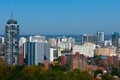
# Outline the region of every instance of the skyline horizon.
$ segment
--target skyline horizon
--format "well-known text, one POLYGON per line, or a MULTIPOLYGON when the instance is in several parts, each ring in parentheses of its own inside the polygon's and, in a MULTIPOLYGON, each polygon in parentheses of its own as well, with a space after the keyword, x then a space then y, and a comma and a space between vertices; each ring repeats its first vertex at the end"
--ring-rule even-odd
MULTIPOLYGON (((20 34, 20 36, 24 35, 29 36, 37 36, 35 35, 42 36, 50 36, 48 35, 53 36, 67 36, 71 35, 72 36, 76 35, 76 36, 80 35, 81 36, 85 34, 88 34, 97 35, 97 31, 96 33, 86 33, 80 34, 82 33, 78 34, 40 34, 42 33, 38 34, 33 34, 35 33, 31 34, 20 34)), ((115 32, 110 32, 112 33, 108 33, 106 34, 105 32, 105 36, 108 36, 113 35, 111 34, 115 32)), ((4 34, 0 34, 0 36, 4 36, 4 34)), ((119 34, 120 36, 120 32, 116 32, 119 34)))

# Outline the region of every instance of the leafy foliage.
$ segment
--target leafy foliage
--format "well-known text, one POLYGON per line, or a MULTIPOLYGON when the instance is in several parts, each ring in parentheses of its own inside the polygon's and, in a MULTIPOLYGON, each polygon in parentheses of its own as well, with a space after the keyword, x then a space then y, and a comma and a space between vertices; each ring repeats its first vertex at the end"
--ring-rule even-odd
POLYGON ((115 78, 111 75, 106 74, 104 75, 103 75, 102 79, 105 80, 115 80, 115 78))
POLYGON ((95 70, 94 72, 94 76, 95 78, 98 74, 102 74, 104 73, 100 70, 95 70))
MULTIPOLYGON (((22 65, 18 65, 16 66, 7 67, 5 66, 0 66, 0 80, 99 80, 95 78, 92 78, 92 77, 89 73, 88 71, 82 71, 78 69, 77 69, 70 71, 66 70, 66 67, 64 66, 65 67, 57 65, 53 66, 50 70, 46 70, 43 68, 39 66, 32 66, 22 65)), ((109 75, 104 75, 102 79, 100 80, 114 80, 113 76, 109 75)), ((97 70, 96 69, 95 74, 102 73, 101 71, 97 70)))

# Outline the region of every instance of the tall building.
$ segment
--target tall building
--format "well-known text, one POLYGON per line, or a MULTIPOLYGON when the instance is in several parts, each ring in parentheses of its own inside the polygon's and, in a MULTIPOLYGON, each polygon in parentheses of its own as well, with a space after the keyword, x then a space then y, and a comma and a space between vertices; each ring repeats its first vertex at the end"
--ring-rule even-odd
POLYGON ((40 42, 27 42, 27 46, 26 59, 26 63, 31 66, 34 65, 38 65, 38 64, 43 62, 44 60, 44 46, 43 48, 44 44, 40 42))
POLYGON ((98 40, 97 35, 91 34, 83 34, 82 38, 82 42, 83 44, 87 42, 96 43, 97 43, 98 40))
POLYGON ((11 66, 19 64, 18 63, 19 48, 19 26, 16 20, 12 19, 10 19, 7 21, 7 25, 5 27, 5 65, 7 66, 11 66))
POLYGON ((37 65, 45 63, 44 62, 44 60, 48 60, 49 63, 50 61, 50 47, 49 43, 45 42, 27 42, 26 46, 27 44, 26 57, 26 63, 31 66, 33 65, 37 65))
POLYGON ((119 34, 117 32, 113 32, 115 33, 112 33, 111 40, 112 38, 112 45, 116 47, 116 50, 118 50, 119 46, 119 34))
POLYGON ((104 43, 104 32, 97 32, 98 42, 100 44, 104 43))

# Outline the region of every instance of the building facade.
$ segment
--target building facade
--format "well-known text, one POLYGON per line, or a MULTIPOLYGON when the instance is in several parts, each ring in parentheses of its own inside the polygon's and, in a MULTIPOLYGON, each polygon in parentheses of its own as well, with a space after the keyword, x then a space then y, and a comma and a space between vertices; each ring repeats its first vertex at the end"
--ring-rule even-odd
POLYGON ((98 42, 98 44, 100 44, 104 43, 104 32, 97 32, 98 42))
POLYGON ((27 42, 27 39, 23 37, 20 37, 19 42, 19 47, 23 46, 23 44, 27 42))
POLYGON ((119 46, 119 34, 117 32, 113 32, 115 33, 112 33, 111 40, 112 38, 112 45, 116 47, 116 50, 118 50, 119 46))
POLYGON ((101 56, 99 55, 104 56, 111 56, 116 55, 116 48, 96 48, 95 53, 95 55, 101 56))
POLYGON ((64 64, 66 63, 72 71, 74 69, 79 69, 84 70, 85 69, 87 64, 86 63, 86 56, 82 55, 84 54, 75 53, 77 54, 72 54, 66 55, 66 60, 65 58, 66 62, 64 64))
POLYGON ((84 45, 75 45, 73 48, 73 54, 76 54, 76 52, 80 54, 83 54, 88 57, 93 57, 94 56, 95 44, 89 43, 84 43, 84 45))
POLYGON ((19 48, 19 25, 18 25, 16 20, 12 19, 11 19, 7 21, 7 25, 5 27, 5 65, 7 66, 11 66, 19 64, 18 63, 19 48))
POLYGON ((98 40, 97 35, 91 34, 83 34, 82 38, 82 42, 83 44, 87 42, 93 43, 97 43, 98 40))
POLYGON ((4 44, 4 37, 0 37, 0 44, 4 44))
POLYGON ((54 38, 50 38, 49 41, 51 47, 54 48, 55 48, 57 44, 57 40, 54 38))
POLYGON ((42 42, 27 42, 26 46, 27 46, 26 50, 27 48, 26 53, 26 64, 31 65, 29 66, 42 64, 44 63, 44 60, 48 60, 49 63, 50 61, 50 47, 49 43, 45 42, 46 43, 42 42))
POLYGON ((30 42, 35 41, 40 41, 45 42, 46 41, 46 37, 45 36, 41 36, 37 35, 35 36, 30 36, 29 39, 30 42))

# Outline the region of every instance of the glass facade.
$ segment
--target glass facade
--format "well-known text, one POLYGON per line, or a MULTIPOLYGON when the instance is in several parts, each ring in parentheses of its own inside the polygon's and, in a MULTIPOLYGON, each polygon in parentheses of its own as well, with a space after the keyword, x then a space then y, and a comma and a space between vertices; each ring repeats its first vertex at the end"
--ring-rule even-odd
POLYGON ((112 45, 116 47, 116 50, 120 49, 119 48, 119 33, 115 32, 114 33, 113 32, 111 37, 112 41, 112 45))
POLYGON ((44 62, 44 57, 46 57, 46 59, 50 61, 50 44, 49 43, 39 42, 27 42, 27 46, 26 59, 26 64, 30 66, 35 65, 43 64, 44 62))
POLYGON ((19 48, 19 25, 18 25, 16 20, 10 19, 9 21, 8 19, 7 25, 5 27, 5 65, 8 66, 17 65, 18 63, 19 48))

